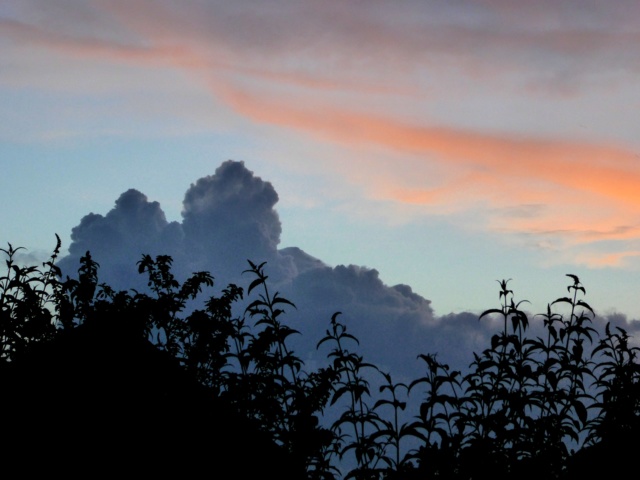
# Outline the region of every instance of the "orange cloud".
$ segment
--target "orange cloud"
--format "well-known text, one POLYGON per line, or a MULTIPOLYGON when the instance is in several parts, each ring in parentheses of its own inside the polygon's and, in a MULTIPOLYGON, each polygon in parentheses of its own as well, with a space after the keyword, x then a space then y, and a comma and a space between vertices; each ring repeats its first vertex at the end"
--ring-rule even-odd
POLYGON ((296 105, 286 100, 260 97, 220 83, 212 83, 215 94, 221 96, 238 111, 257 121, 305 131, 325 139, 354 146, 374 146, 423 155, 430 161, 443 162, 450 166, 523 184, 538 182, 553 186, 570 188, 633 208, 640 203, 640 163, 636 153, 611 146, 593 145, 546 139, 522 138, 443 127, 434 127, 410 125, 391 119, 314 104, 310 101, 304 104, 294 99, 296 105))
POLYGON ((536 138, 523 138, 451 128, 409 125, 395 120, 298 100, 290 101, 250 94, 227 84, 211 83, 215 95, 222 97, 238 112, 256 121, 303 131, 322 139, 358 148, 381 147, 393 152, 404 152, 424 158, 423 163, 436 163, 453 172, 452 179, 441 184, 422 188, 409 187, 406 180, 394 174, 392 166, 387 167, 385 179, 380 175, 368 175, 369 179, 377 177, 376 190, 388 199, 409 204, 441 205, 463 203, 463 208, 471 208, 480 201, 496 207, 537 203, 551 206, 534 216, 522 218, 506 218, 497 214, 488 224, 503 231, 526 232, 542 237, 562 237, 564 243, 586 243, 607 240, 634 240, 640 238, 640 162, 636 153, 621 147, 536 138))
MULTIPOLYGON (((179 63, 185 66, 200 67, 204 64, 200 59, 192 54, 189 48, 177 44, 167 45, 137 45, 129 43, 120 43, 90 38, 76 38, 62 33, 47 31, 37 27, 16 22, 6 22, 6 27, 13 37, 29 44, 34 44, 39 47, 45 46, 49 49, 60 52, 65 55, 98 61, 109 60, 147 66, 151 65, 160 66, 172 65, 179 63)), ((206 62, 208 66, 212 62, 206 62)))
POLYGON ((610 253, 590 253, 578 255, 577 258, 578 263, 580 263, 592 268, 619 267, 623 266, 629 262, 632 259, 640 256, 640 250, 635 250, 633 251, 626 251, 610 253))

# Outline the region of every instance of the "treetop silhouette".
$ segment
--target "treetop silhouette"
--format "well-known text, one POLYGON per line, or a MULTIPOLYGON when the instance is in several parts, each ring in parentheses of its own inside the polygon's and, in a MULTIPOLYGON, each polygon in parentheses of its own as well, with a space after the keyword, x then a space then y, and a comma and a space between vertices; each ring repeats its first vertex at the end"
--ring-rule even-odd
POLYGON ((577 478, 589 470, 620 468, 638 441, 640 397, 638 354, 626 330, 608 325, 601 333, 595 327, 593 310, 583 298, 587 292, 577 276, 569 274, 568 294, 549 304, 545 313, 533 317, 524 312, 506 280, 499 281, 501 306, 484 311, 478 319, 498 318, 502 327, 482 352, 472 354, 468 372, 453 371, 432 352, 418 355, 425 375, 406 383, 396 383, 391 374, 370 363, 357 353, 358 341, 337 313, 329 319, 325 335, 317 341, 317 349, 326 352, 326 363, 310 371, 289 343, 299 332, 283 320, 295 304, 270 288, 265 263, 248 262, 248 288, 230 284, 217 295, 210 294, 215 278, 208 272, 195 272, 181 284, 173 275, 170 255, 142 256, 136 267, 147 280, 147 291, 117 291, 99 281, 99 266, 88 251, 81 257, 77 277, 63 279, 56 263, 61 244, 59 238, 51 258, 40 267, 16 265, 14 246, 4 249, 6 270, 0 278, 0 380, 5 438, 11 441, 7 461, 22 466, 21 459, 36 457, 77 470, 87 463, 150 471, 195 472, 202 468, 241 476, 322 479, 514 478, 535 474, 545 478, 577 478), (545 336, 529 337, 530 322, 542 322, 545 336), (242 299, 248 304, 239 314, 235 307, 242 299), (161 451, 159 462, 151 459, 161 451))

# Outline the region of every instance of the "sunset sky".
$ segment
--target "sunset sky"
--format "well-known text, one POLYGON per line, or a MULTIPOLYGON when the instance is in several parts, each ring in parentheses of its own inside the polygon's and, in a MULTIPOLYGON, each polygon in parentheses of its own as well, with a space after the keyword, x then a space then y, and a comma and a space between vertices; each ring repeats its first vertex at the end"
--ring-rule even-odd
POLYGON ((467 311, 477 312, 498 305, 498 279, 509 278, 518 298, 528 299, 535 314, 545 310, 547 303, 567 293, 568 273, 579 275, 596 313, 619 312, 640 320, 640 3, 636 0, 450 0, 237 0, 3 0, 0 4, 0 241, 23 246, 36 257, 52 250, 57 232, 68 249, 72 230, 89 212, 106 215, 121 194, 132 187, 160 204, 168 221, 180 221, 185 191, 200 178, 213 174, 225 160, 236 160, 278 191, 277 209, 282 227, 279 247, 296 246, 331 266, 354 264, 376 269, 386 285, 406 284, 429 301, 436 315, 467 311))

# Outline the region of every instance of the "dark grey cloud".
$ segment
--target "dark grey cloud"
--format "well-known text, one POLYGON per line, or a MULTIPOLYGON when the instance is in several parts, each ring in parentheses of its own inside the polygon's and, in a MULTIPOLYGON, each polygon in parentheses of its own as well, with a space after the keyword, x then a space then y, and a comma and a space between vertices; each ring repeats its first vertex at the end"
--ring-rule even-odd
MULTIPOLYGON (((316 351, 315 346, 324 335, 334 312, 341 312, 339 318, 360 341, 360 345, 350 345, 369 361, 407 381, 423 374, 423 364, 416 359, 419 353, 433 353, 456 369, 465 369, 472 360, 472 352, 480 352, 489 346, 491 336, 502 329, 500 322, 489 317, 479 320, 477 314, 457 313, 436 317, 429 300, 417 294, 407 285, 386 285, 376 269, 353 265, 330 266, 297 247, 279 248, 282 226, 275 207, 279 198, 272 184, 255 175, 242 162, 226 161, 217 168, 214 174, 197 180, 184 195, 182 222, 168 222, 158 202, 150 201, 139 191, 131 189, 123 193, 106 215, 90 213, 73 229, 69 255, 58 262, 65 274, 73 275, 79 264, 79 259, 88 249, 100 264, 100 280, 118 289, 147 287, 145 278, 137 273, 136 263, 143 254, 173 256, 174 272, 181 281, 195 271, 209 271, 215 276, 217 289, 235 283, 246 288, 253 278, 241 273, 248 268, 248 259, 258 263, 264 262, 272 293, 277 291, 297 305, 287 310, 286 321, 302 334, 293 338, 293 347, 306 362, 324 362, 327 350, 316 351)), ((602 331, 607 320, 633 334, 639 332, 640 323, 630 321, 622 315, 597 316, 596 326, 602 331)), ((542 335, 542 319, 532 315, 530 336, 542 335)))
POLYGON ((272 266, 274 279, 290 276, 294 268, 290 258, 279 253, 277 247, 280 240, 281 224, 274 206, 279 199, 272 185, 255 176, 240 162, 226 161, 216 170, 215 174, 200 179, 187 190, 183 202, 183 222, 168 222, 158 202, 150 202, 145 195, 134 189, 128 190, 116 200, 114 208, 105 215, 90 213, 72 230, 70 252, 59 264, 65 273, 70 274, 77 270, 79 258, 90 250, 93 258, 101 264, 100 274, 102 280, 118 288, 139 287, 135 265, 143 254, 157 255, 164 254, 173 256, 176 275, 183 278, 194 271, 209 270, 226 283, 239 281, 241 272, 247 268, 247 260, 266 261, 272 266))
POLYGON ((99 273, 101 281, 108 283, 118 288, 142 288, 145 282, 136 273, 136 262, 140 260, 142 253, 154 255, 163 254, 175 255, 179 251, 183 236, 181 225, 175 222, 168 222, 158 202, 150 202, 145 195, 134 189, 129 189, 116 200, 114 208, 105 215, 91 213, 82 218, 80 224, 73 228, 71 235, 72 242, 69 248, 69 255, 59 261, 59 265, 65 275, 73 275, 78 267, 80 257, 90 250, 93 258, 101 265, 99 273))
POLYGON ((291 316, 298 319, 301 325, 295 324, 296 328, 304 327, 308 337, 319 339, 324 335, 331 317, 337 311, 341 312, 340 319, 360 341, 359 351, 365 354, 366 358, 386 369, 396 371, 408 362, 414 363, 423 346, 420 341, 425 342, 429 326, 434 323, 433 311, 428 300, 414 293, 408 285, 387 286, 380 278, 377 270, 354 265, 330 267, 322 265, 315 268, 309 268, 298 274, 284 290, 296 303, 297 309, 291 316), (304 317, 313 312, 311 323, 304 317))
POLYGON ((137 273, 136 264, 143 254, 168 254, 174 258, 174 273, 182 280, 192 272, 205 270, 212 273, 219 289, 232 282, 246 287, 252 278, 241 273, 248 268, 247 259, 258 263, 265 262, 271 288, 295 303, 297 308, 289 310, 287 320, 303 334, 293 342, 302 357, 314 361, 323 355, 314 352, 316 343, 325 333, 332 315, 337 311, 343 312, 341 318, 361 341, 359 349, 366 357, 391 369, 415 362, 416 355, 429 347, 430 330, 436 323, 430 301, 413 292, 408 285, 389 286, 384 283, 375 269, 352 265, 331 267, 296 246, 279 249, 282 226, 275 206, 279 198, 272 184, 255 175, 242 162, 226 161, 217 168, 214 174, 200 179, 191 185, 184 196, 182 222, 168 222, 158 202, 149 201, 141 192, 131 189, 121 195, 106 215, 91 213, 85 216, 73 230, 69 255, 58 262, 64 273, 72 275, 78 267, 80 257, 88 251, 101 264, 99 280, 119 289, 132 288, 145 289, 145 279, 137 273))
POLYGON ((234 278, 247 267, 247 260, 269 263, 274 277, 278 279, 293 275, 293 266, 289 258, 279 254, 278 249, 282 229, 280 219, 274 207, 278 200, 278 196, 271 183, 263 181, 246 168, 243 162, 226 161, 216 170, 215 174, 200 179, 187 190, 183 204, 184 257, 187 264, 196 270, 206 266, 210 270, 223 273, 226 278, 234 278))
POLYGON ((620 333, 617 328, 623 329, 629 335, 630 339, 629 341, 631 346, 640 347, 640 320, 636 319, 631 319, 625 314, 617 312, 611 312, 596 316, 594 323, 596 329, 600 332, 604 332, 607 324, 609 324, 612 333, 620 333))

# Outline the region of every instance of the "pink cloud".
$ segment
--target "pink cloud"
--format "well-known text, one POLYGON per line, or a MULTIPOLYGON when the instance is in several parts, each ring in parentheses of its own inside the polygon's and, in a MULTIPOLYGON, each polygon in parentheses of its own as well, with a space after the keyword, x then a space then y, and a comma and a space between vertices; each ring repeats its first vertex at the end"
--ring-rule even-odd
MULTIPOLYGON (((640 17, 640 8, 629 3, 624 15, 608 14, 619 10, 608 5, 605 13, 594 2, 587 8, 578 8, 571 2, 555 2, 547 8, 532 7, 527 1, 508 7, 500 2, 470 2, 466 11, 415 4, 410 9, 379 1, 365 9, 353 4, 303 1, 293 4, 270 0, 238 4, 215 2, 184 5, 172 2, 126 1, 94 1, 91 8, 79 1, 74 9, 91 18, 104 30, 107 19, 99 22, 95 18, 105 17, 110 20, 114 30, 125 32, 133 52, 119 51, 123 55, 145 55, 146 49, 130 41, 139 37, 152 41, 152 48, 164 49, 196 48, 209 55, 213 49, 240 68, 251 69, 250 63, 262 69, 267 64, 275 71, 288 75, 295 73, 329 81, 344 80, 350 75, 360 80, 388 76, 395 82, 401 81, 408 71, 414 72, 441 67, 444 59, 468 72, 483 70, 483 74, 496 75, 508 71, 532 72, 539 69, 564 72, 576 80, 586 72, 599 73, 604 65, 636 69, 640 64, 640 54, 635 48, 640 35, 636 29, 623 28, 630 18, 640 17), (582 15, 567 15, 578 11, 582 15)), ((83 32, 74 38, 92 48, 93 37, 83 32)), ((79 29, 70 23, 68 30, 73 32, 79 29)), ((165 55, 176 55, 169 50, 165 55)))
POLYGON ((447 204, 458 204, 460 208, 469 208, 480 200, 496 207, 536 203, 553 206, 534 216, 514 219, 497 215, 489 222, 492 228, 515 232, 529 232, 541 237, 559 237, 570 243, 586 243, 607 240, 635 240, 640 238, 640 229, 635 225, 640 215, 640 166, 635 153, 620 147, 536 138, 523 138, 458 129, 410 125, 390 119, 316 105, 293 105, 281 100, 267 99, 225 86, 213 85, 216 92, 238 111, 257 121, 299 130, 320 138, 355 148, 381 147, 393 152, 402 151, 425 158, 424 163, 437 163, 453 172, 452 179, 434 187, 422 188, 409 187, 401 175, 396 175, 391 167, 384 171, 387 176, 367 175, 368 180, 375 179, 376 197, 408 204, 438 205, 446 209, 447 204))
POLYGON ((628 264, 635 258, 640 256, 640 250, 635 250, 631 251, 620 251, 612 253, 592 253, 594 252, 578 255, 576 259, 577 262, 592 268, 622 267, 628 264))
POLYGON ((412 125, 394 119, 315 104, 312 99, 302 106, 298 100, 294 106, 285 99, 266 98, 246 92, 229 85, 211 82, 216 95, 221 96, 238 111, 260 122, 301 130, 325 139, 354 146, 375 146, 427 156, 431 161, 444 162, 450 167, 504 179, 512 179, 523 183, 542 182, 547 186, 566 187, 630 207, 639 203, 640 195, 637 186, 640 181, 640 167, 637 154, 621 147, 537 138, 531 138, 480 132, 455 128, 412 125))

